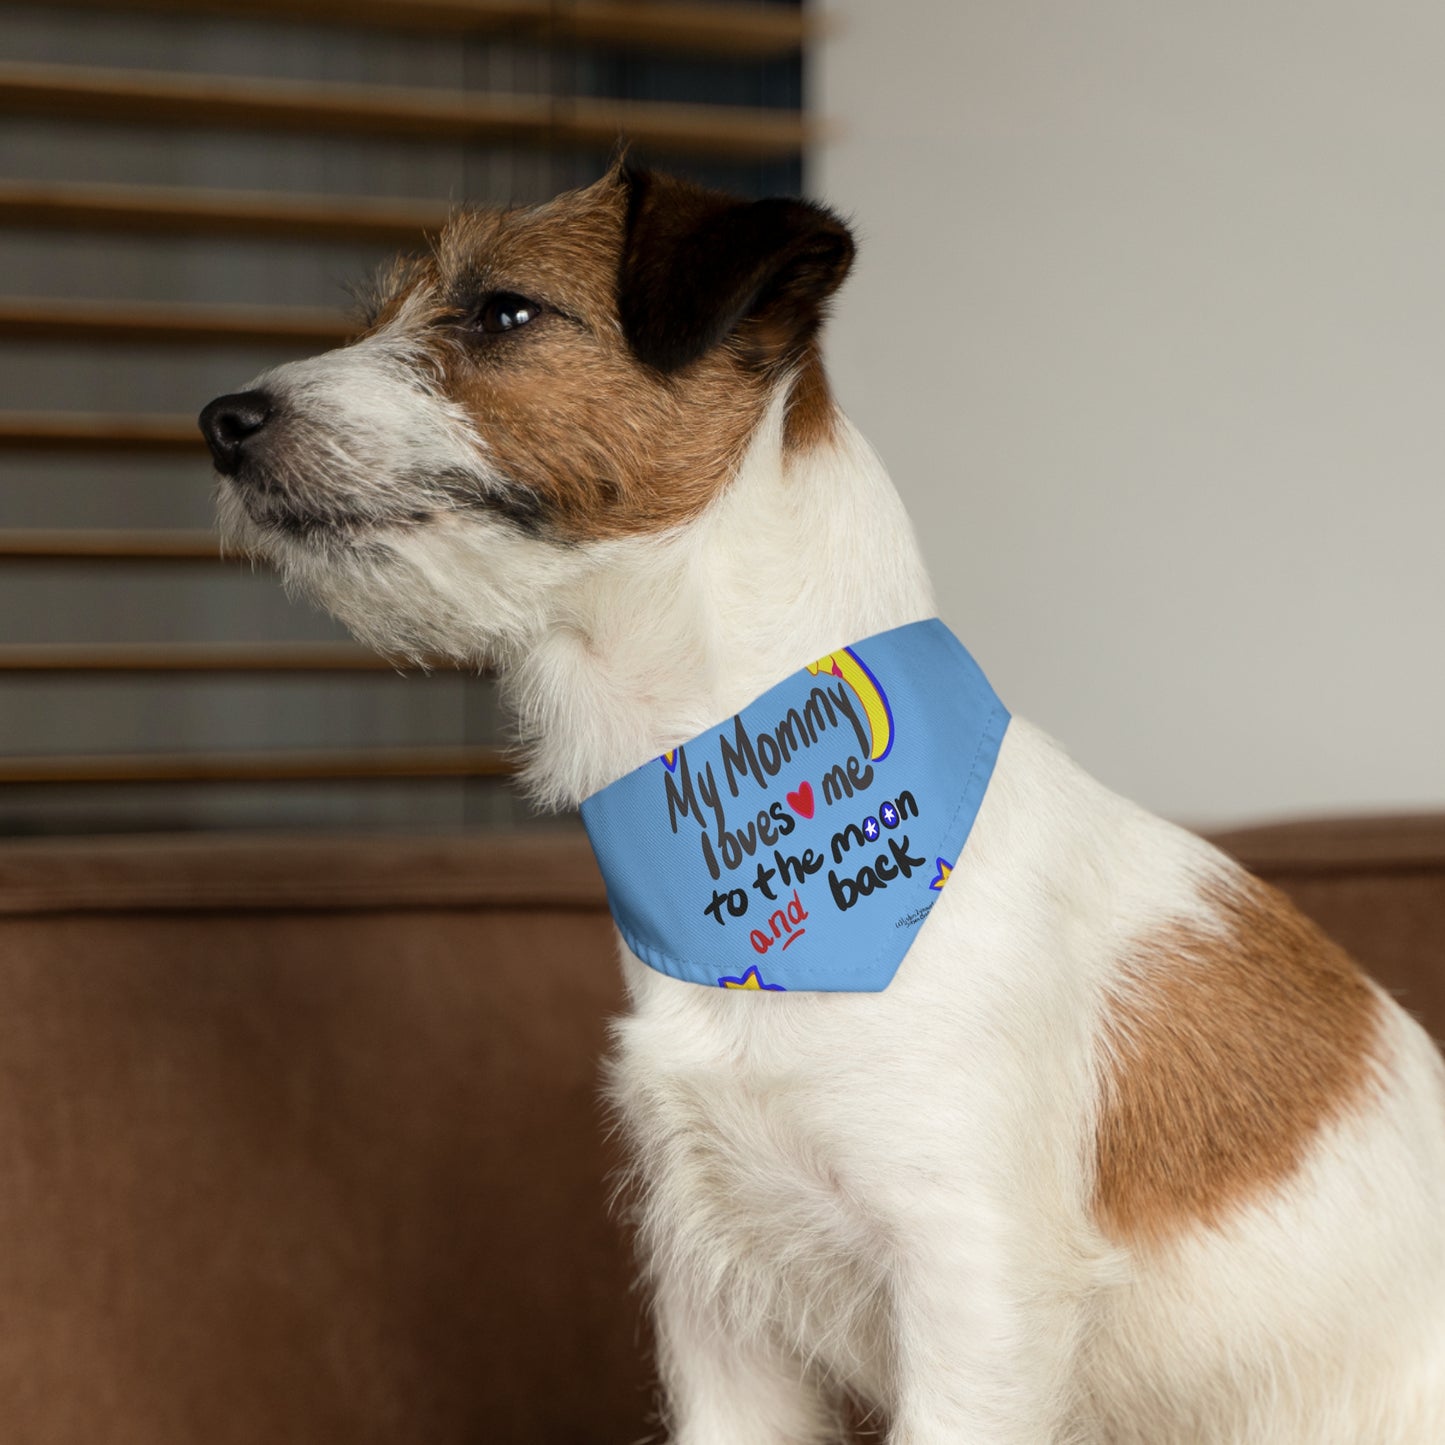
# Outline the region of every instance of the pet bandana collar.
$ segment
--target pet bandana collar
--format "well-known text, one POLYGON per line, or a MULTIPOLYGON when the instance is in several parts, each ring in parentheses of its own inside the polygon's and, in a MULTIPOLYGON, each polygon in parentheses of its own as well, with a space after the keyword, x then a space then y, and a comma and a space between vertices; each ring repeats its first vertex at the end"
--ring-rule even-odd
POLYGON ((647 965, 681 980, 730 990, 878 992, 887 987, 959 858, 987 789, 1010 716, 970 655, 938 618, 893 629, 827 655, 769 690, 735 716, 599 791, 581 804, 581 816, 604 877, 611 913, 626 943, 647 965))

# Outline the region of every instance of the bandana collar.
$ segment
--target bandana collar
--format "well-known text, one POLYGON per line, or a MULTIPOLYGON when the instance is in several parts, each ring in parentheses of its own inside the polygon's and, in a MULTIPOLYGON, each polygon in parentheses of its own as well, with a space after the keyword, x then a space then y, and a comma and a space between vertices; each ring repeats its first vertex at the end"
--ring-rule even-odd
POLYGON ((877 992, 887 987, 959 859, 990 781, 1010 716, 965 648, 937 618, 880 633, 823 657, 766 692, 735 716, 611 784, 581 803, 581 815, 604 878, 612 916, 631 951, 654 969, 690 983, 741 990, 877 992))

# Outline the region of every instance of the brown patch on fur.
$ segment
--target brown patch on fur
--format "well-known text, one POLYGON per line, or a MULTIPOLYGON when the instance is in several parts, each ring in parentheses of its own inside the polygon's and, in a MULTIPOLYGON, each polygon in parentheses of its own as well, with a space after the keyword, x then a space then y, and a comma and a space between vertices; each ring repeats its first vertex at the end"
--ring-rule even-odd
POLYGON ((1373 1053, 1380 1025, 1379 1000, 1353 962, 1273 889, 1240 873, 1238 883, 1211 896, 1219 921, 1218 931, 1180 921, 1141 941, 1105 1024, 1106 1064, 1096 1142, 1095 1216, 1112 1236, 1139 1243, 1159 1243, 1192 1225, 1221 1226, 1231 1211, 1281 1185, 1299 1168, 1319 1130, 1362 1102, 1373 1076, 1373 1053))
POLYGON ((612 538, 667 529, 694 518, 731 480, 766 405, 768 386, 725 344, 679 374, 664 377, 636 360, 619 329, 616 291, 626 200, 615 173, 592 187, 527 210, 466 212, 453 219, 440 240, 434 265, 416 274, 407 293, 386 303, 386 314, 432 353, 444 392, 470 414, 490 464, 534 507, 539 524, 568 541, 612 538), (541 316, 512 333, 486 337, 466 330, 467 317, 487 295, 511 291, 543 304, 541 316))
POLYGON ((795 451, 805 451, 832 442, 836 434, 837 410, 816 343, 811 343, 798 368, 787 405, 784 436, 785 448, 795 451))

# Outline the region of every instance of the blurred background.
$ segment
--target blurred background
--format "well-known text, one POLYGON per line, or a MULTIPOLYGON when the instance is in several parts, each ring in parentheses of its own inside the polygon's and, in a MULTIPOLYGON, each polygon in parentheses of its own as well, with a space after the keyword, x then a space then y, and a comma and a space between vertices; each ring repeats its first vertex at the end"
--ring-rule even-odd
POLYGON ((0 831, 7 834, 307 826, 457 828, 536 823, 505 780, 504 727, 485 679, 397 676, 351 646, 337 627, 243 566, 215 559, 207 467, 192 420, 201 403, 280 360, 333 345, 351 326, 349 291, 393 251, 417 246, 454 202, 527 203, 596 177, 621 130, 645 159, 747 194, 811 191, 852 216, 864 243, 828 342, 838 394, 883 454, 918 523, 949 620, 1015 708, 1055 733, 1102 780, 1162 813, 1199 826, 1322 812, 1420 808, 1445 804, 1445 670, 1436 663, 1445 598, 1442 382, 1445 372, 1445 195, 1439 180, 1445 100, 1431 61, 1445 43, 1445 18, 1432 6, 1156 9, 832 0, 809 14, 790 4, 296 3, 0 4, 0 831))
POLYGON ((208 472, 192 420, 200 404, 277 361, 333 345, 351 326, 349 291, 393 251, 415 247, 454 202, 527 203, 596 177, 621 130, 645 159, 748 194, 811 191, 853 217, 864 244, 828 342, 837 391, 893 469, 939 581, 942 608, 1016 710, 1049 728, 1107 783, 1170 816, 1201 826, 1304 813, 1432 807, 1445 802, 1445 670, 1436 664, 1445 591, 1440 385, 1445 373, 1445 195, 1439 179, 1445 100, 1431 61, 1445 43, 1445 17, 1423 4, 1176 8, 829 1, 804 16, 795 4, 431 3, 51 2, 0 7, 0 834, 319 826, 446 829, 536 822, 505 781, 504 728, 485 679, 397 676, 354 649, 332 623, 214 551, 208 472))
POLYGON ((400 677, 353 646, 329 619, 283 596, 274 578, 216 558, 208 462, 194 420, 201 405, 277 362, 337 345, 354 323, 350 292, 395 251, 420 248, 454 203, 528 204, 598 177, 621 133, 634 134, 639 157, 750 195, 800 191, 807 130, 802 108, 803 25, 797 6, 508 3, 162 0, 133 4, 47 2, 0 8, 0 834, 315 826, 430 829, 529 823, 531 813, 509 788, 491 684, 456 674, 400 677))
POLYGON ((829 361, 843 404, 881 451, 913 512, 950 621, 1013 709, 1049 730, 1102 781, 1173 819, 1200 826, 1309 814, 1431 808, 1445 801, 1445 201, 1445 96, 1436 61, 1445 51, 1445 9, 1415 0, 1179 4, 829 0, 835 26, 816 51, 810 101, 837 126, 837 139, 810 152, 809 184, 855 216, 864 244, 829 337, 829 361))

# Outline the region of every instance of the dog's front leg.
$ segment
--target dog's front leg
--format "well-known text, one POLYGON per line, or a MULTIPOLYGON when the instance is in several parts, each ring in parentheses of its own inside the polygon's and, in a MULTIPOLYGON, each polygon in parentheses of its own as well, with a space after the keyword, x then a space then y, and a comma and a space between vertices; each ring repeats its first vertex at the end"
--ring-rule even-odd
POLYGON ((898 1262, 894 1300, 894 1395, 889 1445, 1082 1445, 1091 1437, 1073 1414, 1079 1311, 1076 1292, 1057 1278, 1042 1260, 1032 1260, 999 1235, 1013 1233, 971 1211, 912 1220, 912 1240, 898 1262))
POLYGON ((838 1413, 807 1374, 803 1362, 755 1334, 745 1335, 718 1318, 717 1310, 691 1299, 678 1282, 662 1280, 654 1300, 659 1362, 671 1445, 831 1445, 839 1439, 838 1413))

